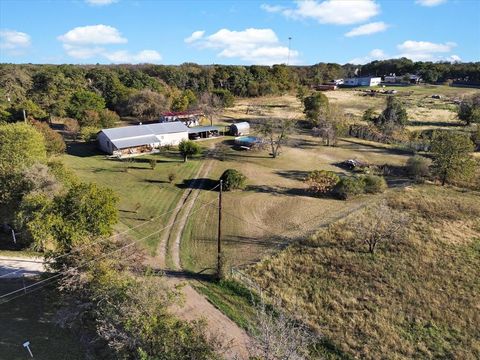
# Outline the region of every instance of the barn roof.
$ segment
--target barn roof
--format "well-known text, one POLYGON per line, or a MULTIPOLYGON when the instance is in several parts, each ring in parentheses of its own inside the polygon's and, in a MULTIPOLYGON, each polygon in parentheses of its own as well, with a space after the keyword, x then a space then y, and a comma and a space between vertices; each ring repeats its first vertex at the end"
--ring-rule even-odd
POLYGON ((188 132, 189 134, 196 133, 211 131, 219 131, 220 129, 219 127, 215 126, 197 126, 199 127, 194 127, 188 128, 188 132))
POLYGON ((243 129, 251 127, 249 126, 251 125, 247 122, 241 122, 233 124, 230 126, 234 126, 238 129, 243 129))
POLYGON ((139 125, 106 129, 101 130, 113 143, 115 139, 116 140, 122 140, 132 138, 152 136, 165 134, 172 133, 187 132, 188 128, 181 122, 172 122, 168 123, 160 123, 145 125, 139 125))
POLYGON ((152 135, 148 136, 137 137, 124 139, 114 140, 110 140, 117 149, 122 149, 139 146, 158 143, 159 142, 158 138, 152 135))

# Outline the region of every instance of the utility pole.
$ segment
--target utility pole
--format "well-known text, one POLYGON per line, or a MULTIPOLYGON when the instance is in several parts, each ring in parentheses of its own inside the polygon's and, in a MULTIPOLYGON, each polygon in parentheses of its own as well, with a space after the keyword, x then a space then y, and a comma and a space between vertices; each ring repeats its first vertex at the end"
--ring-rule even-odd
POLYGON ((23 109, 23 115, 24 121, 26 124, 27 120, 26 111, 27 110, 23 109))
POLYGON ((221 273, 221 265, 222 267, 221 260, 221 234, 222 212, 222 196, 223 180, 220 180, 219 196, 218 215, 218 227, 217 248, 217 275, 220 279, 221 273))
POLYGON ((290 56, 291 42, 292 38, 290 37, 287 39, 289 40, 288 47, 288 52, 287 63, 287 67, 289 64, 290 56))

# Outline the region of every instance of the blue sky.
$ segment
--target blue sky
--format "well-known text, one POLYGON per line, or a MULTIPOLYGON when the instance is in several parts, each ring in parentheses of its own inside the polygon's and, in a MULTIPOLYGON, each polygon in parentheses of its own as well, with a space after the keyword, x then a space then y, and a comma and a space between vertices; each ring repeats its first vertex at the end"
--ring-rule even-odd
POLYGON ((262 64, 285 63, 289 60, 290 64, 314 64, 319 62, 364 63, 372 60, 405 56, 414 60, 449 61, 480 61, 480 0, 316 0, 294 1, 192 1, 92 0, 0 0, 0 62, 30 63, 140 63, 179 64, 185 62, 235 64, 262 64), (291 47, 289 52, 289 37, 291 37, 291 47))

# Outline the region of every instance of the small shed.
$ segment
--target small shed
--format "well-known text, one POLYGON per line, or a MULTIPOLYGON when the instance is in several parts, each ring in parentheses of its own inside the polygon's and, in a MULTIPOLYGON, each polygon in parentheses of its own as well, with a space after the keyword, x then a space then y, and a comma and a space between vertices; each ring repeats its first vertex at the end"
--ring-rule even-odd
POLYGON ((247 122, 238 122, 240 123, 232 124, 230 127, 230 134, 234 136, 248 135, 250 132, 250 124, 247 122))

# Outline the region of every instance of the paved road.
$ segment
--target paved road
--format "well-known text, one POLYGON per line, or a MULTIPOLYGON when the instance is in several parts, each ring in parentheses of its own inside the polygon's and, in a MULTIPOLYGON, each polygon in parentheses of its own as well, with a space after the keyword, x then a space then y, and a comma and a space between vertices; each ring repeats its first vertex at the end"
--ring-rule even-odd
POLYGON ((43 258, 39 257, 30 257, 26 258, 20 257, 8 257, 2 256, 0 259, 0 279, 17 278, 39 275, 46 270, 44 265, 43 258))

